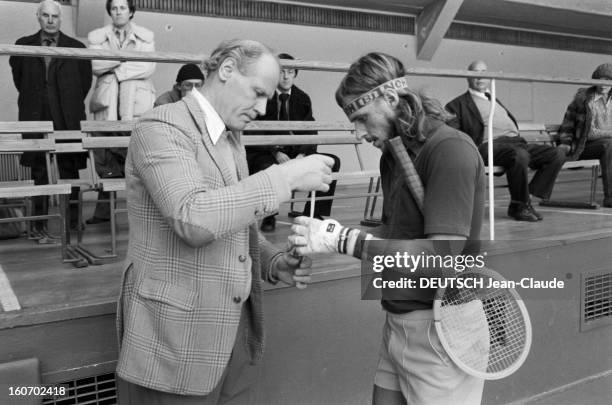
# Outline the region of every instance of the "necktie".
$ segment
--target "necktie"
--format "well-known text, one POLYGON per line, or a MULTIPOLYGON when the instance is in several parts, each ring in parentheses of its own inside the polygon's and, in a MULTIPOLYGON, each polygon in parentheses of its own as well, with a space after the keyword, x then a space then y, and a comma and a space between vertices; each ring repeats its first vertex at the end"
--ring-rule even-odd
POLYGON ((288 104, 289 94, 283 93, 282 92, 279 96, 280 107, 279 114, 279 121, 288 121, 289 119, 288 108, 288 104))
MULTIPOLYGON (((55 43, 55 39, 50 37, 46 37, 42 39, 42 45, 45 46, 53 46, 55 43)), ((48 68, 52 58, 49 56, 44 56, 45 66, 47 70, 48 68)))
POLYGON ((124 30, 116 30, 115 33, 120 45, 120 47, 123 47, 124 42, 126 38, 126 31, 124 30))
POLYGON ((491 93, 487 92, 484 93, 486 97, 490 102, 491 100, 491 93))

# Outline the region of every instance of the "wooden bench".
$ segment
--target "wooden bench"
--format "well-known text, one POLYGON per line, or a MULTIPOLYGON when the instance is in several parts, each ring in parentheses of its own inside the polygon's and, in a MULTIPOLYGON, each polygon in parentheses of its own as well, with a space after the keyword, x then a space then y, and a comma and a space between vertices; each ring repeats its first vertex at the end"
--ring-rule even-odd
MULTIPOLYGON (((591 178, 589 198, 588 202, 580 202, 553 200, 542 200, 539 205, 546 206, 573 208, 585 208, 594 209, 599 206, 595 201, 596 188, 600 165, 599 160, 586 160, 568 161, 564 163, 562 170, 590 169, 591 173, 591 178)), ((558 125, 548 125, 536 123, 520 122, 519 127, 520 135, 529 143, 540 143, 555 146, 558 142, 558 125)), ((492 170, 487 166, 485 170, 487 174, 491 173, 497 176, 502 176, 505 172, 504 168, 500 166, 493 166, 492 170)))
MULTIPOLYGON (((109 193, 111 240, 111 245, 110 254, 106 255, 96 255, 84 247, 82 243, 82 233, 78 232, 78 244, 77 248, 81 254, 85 256, 90 263, 95 264, 102 264, 117 257, 116 219, 118 214, 127 213, 127 208, 118 208, 117 203, 117 192, 125 191, 126 187, 125 178, 100 178, 97 174, 95 168, 95 151, 98 150, 112 148, 127 148, 130 140, 130 136, 90 136, 82 138, 82 146, 89 156, 91 175, 94 185, 90 191, 101 191, 109 193)), ((94 121, 95 125, 83 122, 81 123, 83 131, 90 134, 95 133, 103 133, 102 129, 107 128, 103 125, 104 121, 94 121)), ((132 130, 133 122, 126 122, 120 125, 114 123, 108 126, 110 132, 127 132, 132 130)))
MULTIPOLYGON (((49 121, 5 121, 0 123, 0 141, 22 141, 24 134, 40 134, 43 138, 53 131, 53 123, 49 121)), ((20 158, 24 151, 20 151, 18 147, 16 151, 0 153, 0 155, 4 160, 3 165, 7 172, 14 174, 9 181, 15 182, 14 185, 33 185, 32 180, 23 180, 31 176, 31 171, 29 167, 20 166, 20 158)), ((43 230, 33 230, 29 223, 27 229, 27 235, 28 239, 36 240, 40 243, 55 243, 57 238, 53 237, 43 230)), ((23 209, 28 213, 31 207, 30 197, 25 197, 17 202, 2 205, 6 207, 10 206, 23 209)), ((45 154, 47 174, 49 177, 50 155, 45 154)), ((48 176, 48 183, 53 183, 48 176)), ((52 202, 56 202, 56 197, 53 197, 52 202)), ((6 184, 8 181, 1 181, 6 184)))
MULTIPOLYGON (((27 199, 33 197, 41 196, 59 199, 59 212, 55 214, 48 213, 44 215, 31 215, 31 209, 28 208, 24 216, 15 218, 1 218, 0 223, 46 220, 51 219, 58 219, 60 230, 61 252, 62 259, 66 262, 77 262, 80 258, 73 256, 68 250, 66 207, 71 190, 71 184, 56 184, 36 185, 30 180, 18 181, 3 182, 0 188, 0 199, 27 199)), ((44 153, 49 177, 49 183, 52 183, 50 160, 50 154, 54 149, 54 142, 49 139, 20 139, 0 140, 0 154, 7 154, 29 152, 37 152, 44 153)), ((48 235, 41 235, 40 238, 55 239, 48 235)), ((18 129, 19 125, 14 126, 18 129)))
MULTIPOLYGON (((366 170, 359 147, 362 143, 354 134, 354 124, 347 122, 339 122, 331 123, 312 121, 253 121, 246 126, 245 131, 251 131, 264 132, 260 134, 245 134, 242 138, 242 143, 247 146, 299 145, 303 144, 316 145, 353 145, 357 157, 360 170, 349 174, 337 174, 335 179, 368 179, 369 183, 367 193, 336 195, 332 197, 317 197, 317 201, 336 199, 365 197, 366 200, 362 225, 371 226, 381 223, 373 217, 377 197, 382 195, 379 191, 379 171, 366 170), (275 135, 274 131, 315 131, 313 130, 327 132, 341 132, 341 134, 293 135, 275 135), (368 218, 368 210, 370 213, 368 218)), ((309 201, 308 197, 300 198, 291 197, 290 216, 297 216, 292 207, 294 202, 309 201)))

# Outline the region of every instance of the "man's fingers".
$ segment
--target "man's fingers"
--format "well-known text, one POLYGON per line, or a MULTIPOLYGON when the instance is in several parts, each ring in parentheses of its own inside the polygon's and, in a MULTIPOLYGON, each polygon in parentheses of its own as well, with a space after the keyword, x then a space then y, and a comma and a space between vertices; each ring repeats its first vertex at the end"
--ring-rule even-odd
POLYGON ((296 252, 301 255, 305 255, 309 253, 312 253, 308 247, 306 246, 298 246, 300 247, 296 247, 296 252))
POLYGON ((330 186, 329 185, 324 183, 325 184, 322 184, 316 188, 316 191, 325 192, 327 192, 328 191, 330 186))
POLYGON ((300 235, 290 235, 288 238, 290 242, 294 245, 294 248, 297 254, 297 247, 302 246, 306 246, 307 242, 306 238, 300 235))
MULTIPOLYGON (((292 226, 292 230, 297 233, 297 231, 303 229, 308 228, 310 224, 313 220, 309 217, 305 216, 299 216, 294 219, 294 225, 292 226), (302 225, 303 227, 301 228, 294 228, 297 224, 297 226, 302 225)), ((299 232, 302 234, 305 232, 299 232)))
POLYGON ((333 168, 334 160, 334 159, 328 156, 319 154, 314 154, 316 155, 310 155, 315 157, 322 162, 331 169, 332 166, 333 168))
POLYGON ((311 271, 312 264, 312 260, 310 257, 306 256, 300 256, 302 257, 302 261, 300 263, 300 269, 307 269, 308 273, 312 272, 311 271))
POLYGON ((296 268, 294 272, 294 277, 309 277, 311 274, 311 268, 296 268))
POLYGON ((330 171, 334 164, 334 159, 330 157, 325 155, 320 155, 323 157, 324 161, 324 162, 328 167, 330 171))
POLYGON ((307 276, 293 276, 293 279, 295 283, 299 283, 308 284, 311 282, 311 276, 309 275, 307 276))
POLYGON ((302 256, 292 255, 293 254, 289 254, 285 255, 285 260, 288 265, 292 267, 296 267, 299 266, 301 259, 302 261, 302 256))

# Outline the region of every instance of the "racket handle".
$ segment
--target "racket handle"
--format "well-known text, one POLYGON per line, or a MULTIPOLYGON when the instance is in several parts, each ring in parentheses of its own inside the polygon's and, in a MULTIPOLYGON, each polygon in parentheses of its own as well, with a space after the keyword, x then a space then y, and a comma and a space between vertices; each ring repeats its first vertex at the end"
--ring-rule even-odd
POLYGON ((421 213, 423 213, 424 207, 424 196, 425 194, 423 185, 411 159, 407 152, 405 147, 400 137, 398 136, 389 140, 390 149, 400 168, 403 177, 421 213))

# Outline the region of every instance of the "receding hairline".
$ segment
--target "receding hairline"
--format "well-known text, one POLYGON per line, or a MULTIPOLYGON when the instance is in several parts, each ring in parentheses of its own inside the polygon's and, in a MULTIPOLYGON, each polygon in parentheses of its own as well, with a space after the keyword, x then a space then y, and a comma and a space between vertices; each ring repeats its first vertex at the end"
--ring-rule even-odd
POLYGON ((484 67, 484 69, 477 69, 480 70, 485 70, 485 72, 488 68, 487 63, 482 60, 475 60, 469 64, 468 69, 470 71, 474 71, 478 70, 475 68, 479 65, 485 66, 484 67))
POLYGON ((218 70, 221 64, 228 59, 232 59, 237 65, 239 71, 244 74, 250 69, 252 65, 263 58, 267 55, 280 67, 280 60, 273 50, 265 44, 255 40, 245 39, 235 39, 222 42, 213 52, 209 58, 202 62, 209 74, 215 74, 218 70), (211 71, 209 62, 220 56, 220 54, 224 54, 221 59, 216 60, 217 65, 211 71), (255 57, 248 54, 257 54, 255 57), (228 50, 233 48, 233 52, 228 50))
POLYGON ((56 7, 60 16, 62 15, 62 11, 61 4, 58 2, 54 0, 42 0, 39 4, 36 13, 38 15, 40 15, 42 10, 45 5, 52 5, 56 7))

